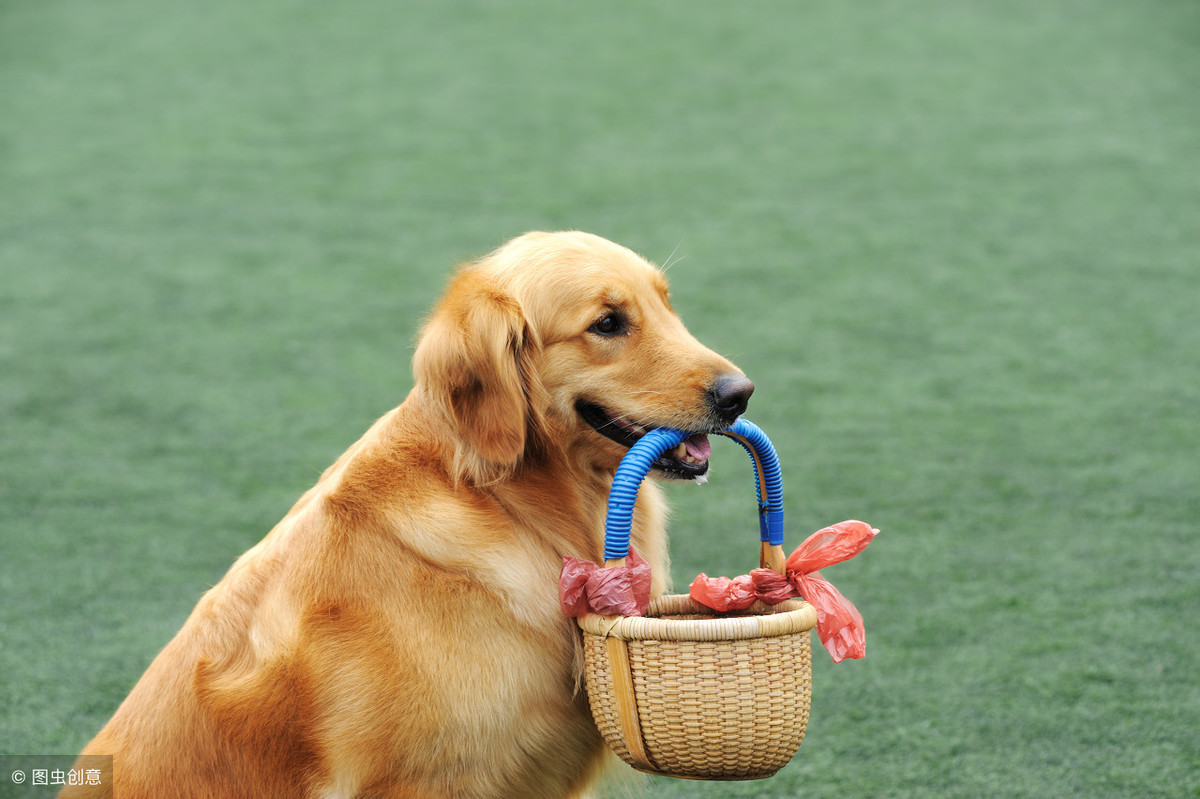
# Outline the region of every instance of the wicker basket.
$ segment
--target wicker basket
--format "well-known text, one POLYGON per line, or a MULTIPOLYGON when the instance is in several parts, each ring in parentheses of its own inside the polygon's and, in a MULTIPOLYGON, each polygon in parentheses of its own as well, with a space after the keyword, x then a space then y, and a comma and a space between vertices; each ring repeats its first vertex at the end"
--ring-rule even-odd
MULTIPOLYGON (((817 622, 816 610, 804 600, 790 600, 773 607, 758 603, 739 613, 719 614, 679 594, 654 599, 644 617, 609 617, 591 614, 578 619, 584 638, 586 684, 593 720, 614 752, 636 769, 667 776, 716 780, 756 779, 771 776, 790 761, 803 740, 808 720, 811 692, 810 632, 817 622)), ((623 563, 637 488, 656 458, 679 443, 684 434, 656 429, 643 437, 623 460, 610 495, 605 554, 609 566, 623 563)), ((721 433, 739 442, 750 452, 758 480, 762 565, 782 570, 782 497, 778 465, 772 445, 759 428, 743 420, 721 433)))

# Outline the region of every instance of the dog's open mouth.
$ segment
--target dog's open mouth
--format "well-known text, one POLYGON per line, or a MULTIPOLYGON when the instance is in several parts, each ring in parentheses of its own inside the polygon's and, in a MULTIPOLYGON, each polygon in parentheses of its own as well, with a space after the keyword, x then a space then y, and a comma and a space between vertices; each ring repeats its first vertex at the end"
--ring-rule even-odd
MULTIPOLYGON (((680 479, 691 479, 703 476, 708 471, 711 446, 706 433, 696 433, 689 436, 674 449, 661 455, 654 464, 654 469, 668 477, 680 479)), ((576 403, 576 409, 582 419, 600 434, 625 447, 630 447, 640 439, 650 428, 623 418, 598 405, 581 400, 576 403)))

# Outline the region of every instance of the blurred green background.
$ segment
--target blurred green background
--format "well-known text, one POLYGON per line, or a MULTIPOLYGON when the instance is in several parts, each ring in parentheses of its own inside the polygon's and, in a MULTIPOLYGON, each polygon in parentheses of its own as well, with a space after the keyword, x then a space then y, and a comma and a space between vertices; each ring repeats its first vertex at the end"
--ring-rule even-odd
MULTIPOLYGON (((749 415, 773 437, 783 461, 791 545, 823 525, 856 516, 884 530, 865 554, 826 573, 866 617, 868 658, 835 666, 817 649, 809 736, 794 762, 771 781, 709 784, 645 778, 621 790, 645 797, 1200 797, 1200 464, 1200 7, 1193 0, 996 2, 533 3, 403 2, 3 0, 0 16, 0 753, 74 753, 96 732, 204 591, 375 418, 407 394, 414 333, 452 268, 529 229, 584 228, 671 266, 674 303, 695 335, 744 367, 758 385, 749 415)), ((718 444, 709 486, 672 485, 674 579, 685 586, 697 572, 740 574, 755 565, 753 483, 740 449, 718 444)))

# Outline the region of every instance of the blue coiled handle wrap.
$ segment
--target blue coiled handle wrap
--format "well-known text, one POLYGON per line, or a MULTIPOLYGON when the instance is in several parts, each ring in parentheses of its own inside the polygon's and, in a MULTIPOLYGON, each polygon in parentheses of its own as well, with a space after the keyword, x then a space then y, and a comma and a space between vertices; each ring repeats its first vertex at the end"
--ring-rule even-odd
MULTIPOLYGON (((664 453, 678 446, 689 435, 681 431, 659 428, 648 432, 629 449, 617 469, 608 498, 604 553, 605 559, 618 559, 628 556, 633 509, 640 485, 658 458, 664 453)), ((783 514, 781 470, 774 447, 764 432, 751 421, 740 419, 728 428, 717 432, 736 441, 749 453, 755 472, 759 504, 760 540, 772 545, 783 545, 783 514)))

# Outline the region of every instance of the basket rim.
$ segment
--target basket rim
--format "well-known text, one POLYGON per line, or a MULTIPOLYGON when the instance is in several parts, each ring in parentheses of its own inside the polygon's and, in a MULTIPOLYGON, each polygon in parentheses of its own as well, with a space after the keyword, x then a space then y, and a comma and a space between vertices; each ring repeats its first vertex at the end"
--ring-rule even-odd
POLYGON ((741 640, 779 636, 811 630, 817 623, 817 610, 806 601, 792 598, 773 607, 757 602, 741 615, 721 614, 694 601, 687 595, 663 595, 652 600, 645 616, 604 616, 597 614, 587 614, 577 619, 579 627, 586 633, 626 640, 708 641, 741 640), (660 616, 701 614, 708 617, 699 619, 669 619, 660 616))

